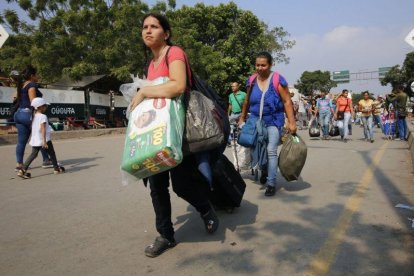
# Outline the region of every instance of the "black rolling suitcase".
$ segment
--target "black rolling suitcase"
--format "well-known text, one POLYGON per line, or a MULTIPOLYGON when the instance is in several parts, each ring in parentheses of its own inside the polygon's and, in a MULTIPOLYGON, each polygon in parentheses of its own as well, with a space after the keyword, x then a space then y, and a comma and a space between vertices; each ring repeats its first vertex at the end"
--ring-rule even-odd
POLYGON ((233 164, 228 160, 226 156, 222 155, 215 164, 213 168, 213 189, 209 193, 209 198, 212 204, 217 208, 222 209, 226 209, 232 211, 235 207, 239 207, 246 187, 245 183, 239 172, 237 172, 233 164))

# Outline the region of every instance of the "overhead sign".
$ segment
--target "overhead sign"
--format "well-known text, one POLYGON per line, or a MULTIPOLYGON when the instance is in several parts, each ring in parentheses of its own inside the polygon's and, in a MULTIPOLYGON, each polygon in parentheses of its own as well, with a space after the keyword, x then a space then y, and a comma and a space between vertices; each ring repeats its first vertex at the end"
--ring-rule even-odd
POLYGON ((412 29, 406 37, 405 40, 410 46, 414 47, 414 29, 412 29))
POLYGON ((334 71, 332 74, 332 80, 338 83, 348 83, 350 80, 350 74, 349 70, 343 70, 341 71, 334 71))
POLYGON ((9 36, 9 35, 6 30, 5 30, 1 24, 0 25, 0 48, 1 48, 9 36))
POLYGON ((383 67, 379 68, 378 72, 379 78, 384 78, 386 74, 390 71, 392 67, 383 67))

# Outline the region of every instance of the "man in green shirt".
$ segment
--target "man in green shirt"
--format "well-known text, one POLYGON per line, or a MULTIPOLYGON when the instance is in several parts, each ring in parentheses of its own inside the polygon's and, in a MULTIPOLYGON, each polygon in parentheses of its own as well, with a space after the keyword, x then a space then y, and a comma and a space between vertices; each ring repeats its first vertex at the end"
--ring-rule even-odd
POLYGON ((241 113, 246 94, 245 92, 239 90, 240 85, 236 82, 233 82, 231 85, 232 92, 229 96, 229 102, 228 113, 230 117, 239 117, 241 113))

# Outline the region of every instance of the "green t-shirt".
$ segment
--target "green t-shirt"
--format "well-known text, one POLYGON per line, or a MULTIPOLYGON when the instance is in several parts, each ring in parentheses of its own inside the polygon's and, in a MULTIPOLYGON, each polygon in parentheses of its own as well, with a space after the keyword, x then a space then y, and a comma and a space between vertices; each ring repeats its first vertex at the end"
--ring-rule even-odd
POLYGON ((242 91, 238 91, 236 94, 232 93, 230 94, 229 99, 229 103, 232 107, 231 113, 239 113, 242 111, 242 107, 246 96, 246 93, 242 91))

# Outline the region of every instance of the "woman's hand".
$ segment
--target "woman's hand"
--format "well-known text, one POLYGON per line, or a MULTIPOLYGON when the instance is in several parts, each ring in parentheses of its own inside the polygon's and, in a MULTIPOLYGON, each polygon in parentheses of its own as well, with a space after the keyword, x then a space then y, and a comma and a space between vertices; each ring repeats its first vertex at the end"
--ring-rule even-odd
POLYGON ((287 128, 289 133, 293 135, 294 134, 296 134, 297 128, 296 122, 289 122, 287 128))
POLYGON ((145 98, 144 96, 145 88, 145 87, 139 90, 132 100, 130 104, 130 108, 131 112, 135 109, 135 107, 139 105, 145 98))

